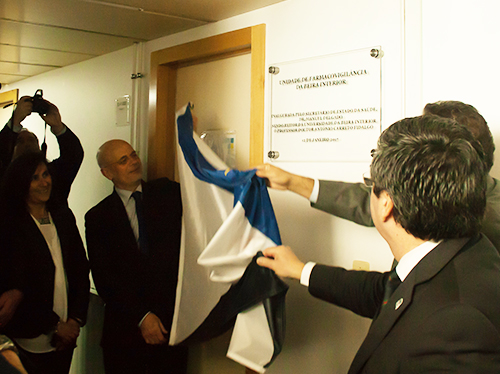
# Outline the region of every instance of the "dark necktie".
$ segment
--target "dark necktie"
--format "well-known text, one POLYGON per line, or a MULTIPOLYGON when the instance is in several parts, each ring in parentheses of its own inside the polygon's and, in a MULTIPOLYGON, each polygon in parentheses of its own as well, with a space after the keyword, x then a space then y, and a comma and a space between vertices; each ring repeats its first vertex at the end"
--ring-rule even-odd
POLYGON ((138 191, 132 192, 132 197, 134 198, 136 206, 136 211, 139 229, 139 245, 140 249, 143 254, 148 254, 147 242, 146 229, 144 221, 143 211, 142 192, 138 191))
POLYGON ((395 268, 389 273, 389 277, 387 281, 385 286, 384 297, 383 301, 382 308, 387 304, 388 300, 390 297, 394 292, 398 286, 402 283, 399 278, 396 272, 395 268))

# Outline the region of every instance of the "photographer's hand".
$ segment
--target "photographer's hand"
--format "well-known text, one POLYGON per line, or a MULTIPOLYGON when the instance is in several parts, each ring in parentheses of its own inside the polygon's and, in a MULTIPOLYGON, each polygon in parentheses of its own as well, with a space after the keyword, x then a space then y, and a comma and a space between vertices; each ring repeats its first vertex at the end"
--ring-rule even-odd
POLYGON ((53 104, 46 100, 45 101, 49 106, 49 108, 47 114, 43 115, 40 114, 40 117, 51 127, 51 131, 54 135, 58 135, 59 134, 64 130, 65 126, 62 122, 61 116, 57 107, 53 104))
POLYGON ((32 113, 32 108, 33 104, 32 102, 32 98, 28 96, 23 96, 17 101, 15 109, 12 118, 12 122, 13 120, 12 126, 20 126, 22 121, 28 116, 32 113))

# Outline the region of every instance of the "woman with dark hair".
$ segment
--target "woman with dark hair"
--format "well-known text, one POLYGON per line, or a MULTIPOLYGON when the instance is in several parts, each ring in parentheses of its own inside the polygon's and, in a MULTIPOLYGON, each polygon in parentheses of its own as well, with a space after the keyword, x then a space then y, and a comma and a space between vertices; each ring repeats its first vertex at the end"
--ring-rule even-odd
POLYGON ((13 340, 20 351, 21 360, 29 373, 58 373, 65 374, 69 372, 73 352, 81 326, 85 323, 89 298, 89 270, 86 255, 73 213, 66 205, 51 203, 52 179, 47 167, 47 161, 40 152, 22 155, 11 163, 5 174, 0 194, 0 226, 2 241, 0 275, 2 279, 0 286, 0 293, 12 290, 20 291, 23 297, 9 322, 0 329, 13 340))

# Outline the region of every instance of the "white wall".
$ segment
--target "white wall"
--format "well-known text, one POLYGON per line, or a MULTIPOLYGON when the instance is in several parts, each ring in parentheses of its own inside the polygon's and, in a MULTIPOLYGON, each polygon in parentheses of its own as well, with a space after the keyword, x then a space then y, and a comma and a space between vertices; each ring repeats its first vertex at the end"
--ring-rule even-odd
MULTIPOLYGON (((382 121, 384 128, 404 116, 418 114, 426 102, 450 99, 461 100, 476 106, 488 121, 495 137, 500 136, 500 124, 494 89, 500 82, 500 75, 494 64, 498 61, 497 42, 499 34, 496 17, 499 6, 496 0, 478 0, 474 2, 442 0, 289 0, 278 4, 223 21, 146 43, 144 61, 146 79, 141 80, 140 116, 141 134, 145 133, 147 125, 149 55, 153 51, 261 23, 266 23, 266 65, 380 45, 385 53, 382 63, 382 121)), ((111 184, 99 175, 94 156, 98 146, 109 138, 130 139, 130 127, 120 128, 114 125, 114 99, 133 92, 130 76, 133 71, 135 47, 130 48, 20 82, 4 89, 20 88, 20 95, 32 95, 38 87, 44 89, 45 97, 59 106, 64 120, 80 137, 86 152, 84 163, 73 187, 70 202, 81 228, 84 213, 111 190, 111 184)), ((346 371, 369 326, 369 321, 312 298, 302 286, 292 283, 287 298, 287 334, 284 349, 268 373, 342 373, 346 371)), ((391 256, 387 247, 374 229, 362 227, 311 209, 307 201, 290 193, 271 191, 283 241, 293 247, 302 259, 351 267, 353 259, 368 261, 373 269, 384 270, 390 266, 391 256)), ((290 163, 279 166, 297 173, 325 178, 359 181, 368 164, 290 163)), ((207 361, 197 367, 196 373, 215 372, 213 366, 222 357, 212 358, 207 354, 207 361)), ((29 125, 38 131, 41 127, 41 120, 29 125)), ((147 149, 144 138, 138 148, 147 149)), ((57 147, 49 142, 49 151, 57 147)), ((497 165, 492 174, 499 175, 497 165)))
MULTIPOLYGON (((498 23, 498 16, 500 12, 500 2, 493 0, 477 0, 472 2, 464 0, 451 1, 447 0, 422 0, 422 26, 423 30, 422 41, 423 103, 432 102, 440 100, 458 100, 473 105, 486 119, 497 145, 497 151, 500 146, 500 117, 498 88, 500 84, 500 72, 499 68, 500 52, 498 45, 500 38, 500 29, 498 23)), ((492 167, 491 175, 500 178, 500 161, 492 167)))

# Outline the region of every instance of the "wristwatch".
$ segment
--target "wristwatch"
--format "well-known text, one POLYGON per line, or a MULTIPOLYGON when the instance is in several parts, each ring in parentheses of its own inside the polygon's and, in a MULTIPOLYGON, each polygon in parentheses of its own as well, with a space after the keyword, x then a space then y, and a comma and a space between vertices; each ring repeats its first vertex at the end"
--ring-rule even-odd
POLYGON ((0 352, 7 350, 11 350, 17 353, 19 352, 14 344, 7 336, 3 335, 0 334, 0 352))

